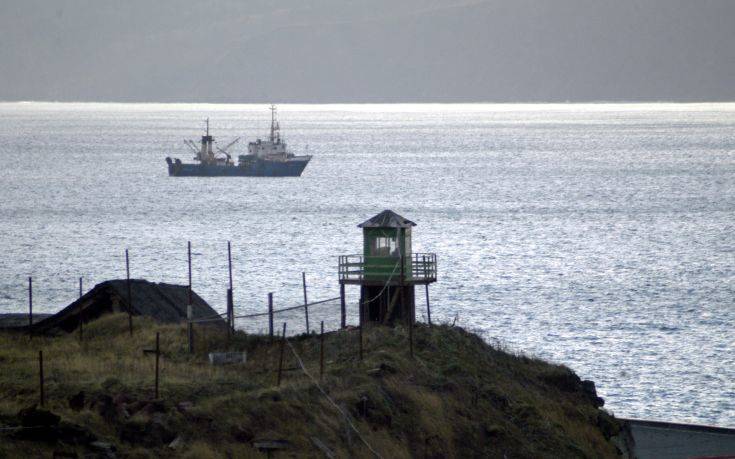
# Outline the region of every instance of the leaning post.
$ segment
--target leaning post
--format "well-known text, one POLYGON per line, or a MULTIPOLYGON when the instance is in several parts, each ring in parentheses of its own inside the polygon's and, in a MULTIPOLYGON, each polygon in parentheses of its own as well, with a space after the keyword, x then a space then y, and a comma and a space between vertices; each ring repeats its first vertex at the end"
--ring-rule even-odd
POLYGON ((307 288, 306 281, 305 272, 302 272, 302 281, 303 287, 304 305, 305 316, 306 328, 306 332, 308 335, 310 331, 309 326, 308 302, 307 295, 307 288))

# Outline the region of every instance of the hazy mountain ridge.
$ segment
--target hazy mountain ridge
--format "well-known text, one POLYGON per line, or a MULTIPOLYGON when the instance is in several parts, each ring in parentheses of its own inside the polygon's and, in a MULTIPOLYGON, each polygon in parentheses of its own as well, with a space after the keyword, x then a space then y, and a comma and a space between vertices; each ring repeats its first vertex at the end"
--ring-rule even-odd
POLYGON ((276 101, 309 102, 667 100, 735 100, 735 49, 730 45, 735 42, 735 3, 724 0, 664 0, 611 2, 574 0, 466 1, 432 0, 400 3, 326 0, 308 3, 289 1, 277 3, 220 1, 184 2, 98 2, 66 0, 49 7, 43 2, 10 2, 0 20, 3 33, 0 37, 0 100, 84 100, 256 102, 276 101))

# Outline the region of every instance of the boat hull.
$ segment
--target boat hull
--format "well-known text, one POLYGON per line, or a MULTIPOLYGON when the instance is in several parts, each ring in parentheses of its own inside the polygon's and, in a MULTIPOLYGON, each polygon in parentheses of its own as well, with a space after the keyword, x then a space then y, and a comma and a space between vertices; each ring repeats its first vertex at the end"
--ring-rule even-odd
POLYGON ((263 160, 253 161, 246 164, 228 165, 186 164, 177 159, 166 158, 168 168, 169 176, 180 177, 299 177, 310 161, 311 156, 295 159, 290 159, 286 161, 273 161, 263 160))

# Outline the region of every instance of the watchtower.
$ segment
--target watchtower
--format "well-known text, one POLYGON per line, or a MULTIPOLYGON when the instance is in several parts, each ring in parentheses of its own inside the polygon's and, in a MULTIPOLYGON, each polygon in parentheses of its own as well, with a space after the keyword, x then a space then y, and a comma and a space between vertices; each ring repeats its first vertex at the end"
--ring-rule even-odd
POLYGON ((412 324, 415 319, 415 285, 425 285, 428 298, 428 284, 436 282, 436 255, 432 253, 412 253, 412 229, 416 224, 390 210, 386 210, 357 226, 363 229, 363 253, 359 255, 343 255, 339 257, 339 281, 342 287, 347 284, 361 285, 360 308, 361 319, 388 324, 400 319, 412 324))

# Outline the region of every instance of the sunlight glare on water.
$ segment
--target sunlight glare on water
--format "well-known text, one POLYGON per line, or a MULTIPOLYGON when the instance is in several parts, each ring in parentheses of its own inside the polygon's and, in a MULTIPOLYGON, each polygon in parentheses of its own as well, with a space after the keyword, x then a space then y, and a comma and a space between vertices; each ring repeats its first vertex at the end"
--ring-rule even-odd
MULTIPOLYGON (((621 416, 735 426, 735 243, 735 104, 546 105, 280 105, 282 132, 294 152, 315 155, 301 178, 168 178, 164 157, 192 160, 183 138, 199 139, 207 116, 221 146, 240 135, 249 140, 267 135, 269 113, 266 106, 245 105, 4 103, 0 105, 0 249, 0 313, 26 311, 28 276, 34 276, 34 302, 37 312, 53 312, 75 299, 79 275, 88 287, 104 280, 125 277, 124 249, 130 247, 133 277, 186 284, 186 240, 194 244, 194 290, 222 311, 227 283, 226 240, 232 240, 237 313, 264 312, 267 292, 274 291, 277 307, 301 303, 301 271, 306 271, 312 300, 337 296, 336 256, 361 251, 361 232, 355 225, 388 207, 416 222, 413 250, 438 253, 439 282, 432 286, 433 319, 450 322, 458 313, 460 323, 509 348, 571 366, 582 378, 594 380, 609 409, 621 416)), ((423 293, 419 290, 417 310, 423 311, 423 293)), ((358 291, 347 289, 353 305, 358 291)), ((242 155, 245 141, 232 149, 242 155)))

